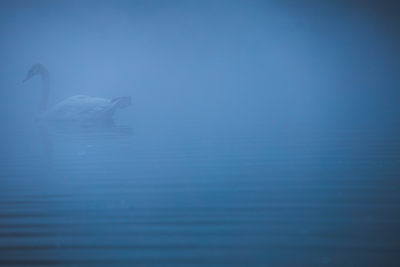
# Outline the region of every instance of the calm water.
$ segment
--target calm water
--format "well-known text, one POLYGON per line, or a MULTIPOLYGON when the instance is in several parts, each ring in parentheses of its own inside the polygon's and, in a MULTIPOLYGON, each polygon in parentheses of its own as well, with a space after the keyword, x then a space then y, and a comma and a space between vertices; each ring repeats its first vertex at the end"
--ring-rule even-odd
POLYGON ((255 134, 201 134, 193 132, 179 133, 140 129, 129 126, 87 126, 83 127, 34 125, 27 130, 15 132, 12 138, 21 142, 4 143, 1 163, 0 212, 0 266, 143 266, 164 265, 241 266, 246 264, 264 266, 382 266, 393 265, 400 252, 398 231, 400 199, 398 184, 400 153, 400 141, 392 136, 364 131, 344 130, 298 134, 285 133, 255 134))
POLYGON ((144 266, 276 266, 280 267, 347 266, 400 267, 400 19, 400 6, 393 1, 266 1, 224 0, 220 1, 66 0, 0 0, 0 266, 89 266, 93 267, 144 266), (34 121, 39 105, 50 87, 49 107, 70 96, 81 95, 109 98, 132 96, 132 107, 117 111, 115 125, 48 125, 34 121), (36 77, 22 83, 32 65, 39 62, 49 71, 49 81, 36 77))

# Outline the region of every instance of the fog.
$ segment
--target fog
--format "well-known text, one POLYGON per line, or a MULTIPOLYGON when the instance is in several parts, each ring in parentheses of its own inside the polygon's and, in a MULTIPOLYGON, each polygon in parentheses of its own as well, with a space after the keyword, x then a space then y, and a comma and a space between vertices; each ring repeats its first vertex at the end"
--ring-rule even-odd
MULTIPOLYGON (((0 1, 0 106, 1 186, 46 194, 65 194, 75 200, 76 194, 87 194, 80 204, 88 208, 94 200, 91 193, 107 193, 116 198, 132 186, 132 195, 142 200, 131 205, 151 211, 157 206, 163 212, 168 208, 179 215, 202 219, 219 216, 202 211, 177 209, 182 203, 210 205, 229 219, 249 218, 249 225, 239 225, 238 229, 258 229, 263 225, 274 228, 280 223, 266 222, 250 223, 253 214, 243 210, 224 211, 223 204, 255 206, 266 201, 282 208, 289 202, 280 217, 285 223, 296 214, 305 219, 327 216, 334 221, 343 218, 345 225, 326 226, 324 222, 312 222, 309 229, 300 231, 335 235, 336 230, 346 236, 352 228, 346 219, 365 220, 379 214, 391 223, 397 220, 399 197, 391 189, 399 183, 389 178, 398 174, 400 96, 398 14, 399 10, 394 4, 369 1, 0 1), (100 136, 79 136, 39 125, 37 118, 42 86, 40 77, 21 83, 31 66, 40 61, 50 74, 50 107, 70 96, 85 95, 108 98, 132 96, 132 106, 116 112, 112 129, 94 128, 88 130, 100 136), (357 199, 368 217, 354 217, 347 198, 339 198, 332 186, 353 191, 341 193, 357 199), (386 210, 381 213, 370 202, 384 196, 392 198, 381 203, 386 210), (362 186, 380 187, 381 191, 367 195, 362 186), (146 198, 135 195, 141 187, 145 183, 146 198), (313 192, 293 191, 291 186, 308 188, 313 192), (308 204, 297 209, 294 203, 307 199, 308 204), (308 212, 315 203, 328 206, 308 212), (117 135, 116 139, 102 136, 103 131, 117 135), (200 175, 207 184, 199 184, 194 175, 200 175), (47 177, 45 182, 37 182, 38 177, 47 177), (246 192, 238 191, 239 183, 246 192)), ((362 247, 354 240, 340 239, 337 244, 310 238, 287 240, 263 232, 257 237, 248 238, 243 245, 257 243, 259 247, 242 257, 264 251, 263 241, 271 245, 284 244, 276 263, 291 259, 287 244, 314 244, 327 249, 317 253, 316 263, 342 264, 348 243, 362 247), (330 255, 332 244, 337 245, 339 253, 330 255)), ((390 239, 393 226, 360 226, 363 244, 373 244, 380 235, 394 242, 376 244, 391 248, 398 240, 390 239)), ((201 233, 220 229, 211 223, 210 228, 193 229, 201 237, 173 237, 183 242, 197 240, 223 248, 228 237, 203 237, 201 233)), ((378 253, 363 259, 351 253, 354 263, 379 262, 388 258, 378 253)), ((62 213, 76 207, 67 200, 53 206, 62 213)), ((110 200, 105 196, 100 216, 109 216, 110 200)), ((72 258, 58 250, 54 257, 66 265, 72 258)), ((153 240, 132 225, 114 231, 135 230, 145 240, 153 240)), ((316 251, 311 249, 293 258, 303 260, 316 251)), ((114 210, 125 214, 128 204, 118 204, 114 210)), ((289 233, 298 226, 288 225, 280 233, 289 233)), ((12 252, 29 261, 29 253, 12 252)), ((94 229, 112 231, 111 224, 94 229)), ((122 198, 116 203, 130 203, 130 197, 122 198)), ((257 263, 270 262, 257 254, 257 263)), ((4 263, 22 263, 0 257, 4 263)), ((37 210, 51 213, 50 209, 37 206, 37 210)), ((58 232, 78 230, 66 227, 58 232)), ((84 224, 91 229, 89 217, 84 224)), ((272 213, 259 218, 270 219, 272 213)))
POLYGON ((122 95, 132 95, 134 107, 117 115, 121 119, 154 127, 171 128, 187 127, 198 130, 227 131, 268 131, 279 128, 296 131, 333 127, 367 126, 378 121, 386 126, 396 124, 398 115, 398 43, 395 19, 386 14, 390 9, 376 10, 373 4, 355 5, 348 3, 297 3, 276 1, 251 3, 224 1, 198 3, 187 1, 115 1, 35 1, 3 2, 1 12, 1 55, 2 119, 7 121, 31 118, 37 110, 40 94, 40 78, 23 85, 21 81, 33 63, 40 62, 48 68, 51 76, 51 105, 69 96, 81 94, 111 98, 122 95))

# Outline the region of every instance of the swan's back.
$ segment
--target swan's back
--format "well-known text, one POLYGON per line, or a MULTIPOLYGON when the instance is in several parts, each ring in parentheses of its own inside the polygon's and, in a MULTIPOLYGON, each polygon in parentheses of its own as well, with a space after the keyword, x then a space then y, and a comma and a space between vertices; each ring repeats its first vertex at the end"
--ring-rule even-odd
POLYGON ((53 120, 83 120, 100 119, 108 114, 106 111, 110 108, 111 104, 109 99, 100 98, 96 97, 92 97, 84 95, 76 95, 78 96, 73 96, 66 99, 57 104, 47 111, 43 116, 43 118, 53 120))

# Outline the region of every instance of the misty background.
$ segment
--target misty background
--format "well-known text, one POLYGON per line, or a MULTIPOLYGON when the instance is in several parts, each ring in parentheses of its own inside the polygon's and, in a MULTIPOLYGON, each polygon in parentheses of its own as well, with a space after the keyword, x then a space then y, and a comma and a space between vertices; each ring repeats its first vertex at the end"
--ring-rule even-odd
POLYGON ((399 125, 399 80, 397 72, 399 65, 397 21, 393 7, 364 2, 340 1, 323 2, 313 1, 298 2, 290 1, 207 1, 200 3, 187 1, 1 1, 1 117, 3 124, 11 127, 23 120, 32 118, 37 110, 40 96, 40 78, 22 85, 21 81, 32 63, 40 62, 48 68, 51 76, 50 106, 67 97, 78 94, 111 98, 122 95, 133 95, 134 107, 119 113, 117 119, 134 122, 138 128, 154 127, 155 131, 175 131, 179 128, 191 129, 200 134, 236 132, 263 133, 278 130, 299 132, 337 128, 360 127, 375 130, 382 127, 395 128, 399 125))

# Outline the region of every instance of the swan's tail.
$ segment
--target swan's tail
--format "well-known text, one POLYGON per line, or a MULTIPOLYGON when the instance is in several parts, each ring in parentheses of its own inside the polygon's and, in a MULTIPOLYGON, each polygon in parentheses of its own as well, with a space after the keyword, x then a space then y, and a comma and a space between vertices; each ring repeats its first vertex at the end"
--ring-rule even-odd
POLYGON ((118 97, 111 100, 110 103, 112 104, 112 108, 114 109, 118 108, 122 109, 131 105, 132 103, 131 96, 121 96, 123 97, 118 97))
POLYGON ((121 97, 118 97, 110 100, 109 104, 107 108, 100 111, 95 114, 92 119, 95 120, 112 120, 112 118, 117 108, 118 109, 122 109, 127 107, 131 105, 131 97, 129 96, 125 96, 121 97))
POLYGON ((106 118, 110 118, 111 119, 116 109, 122 109, 132 105, 132 103, 131 96, 121 96, 123 97, 118 97, 111 100, 110 101, 110 107, 104 111, 102 112, 100 117, 106 118))

